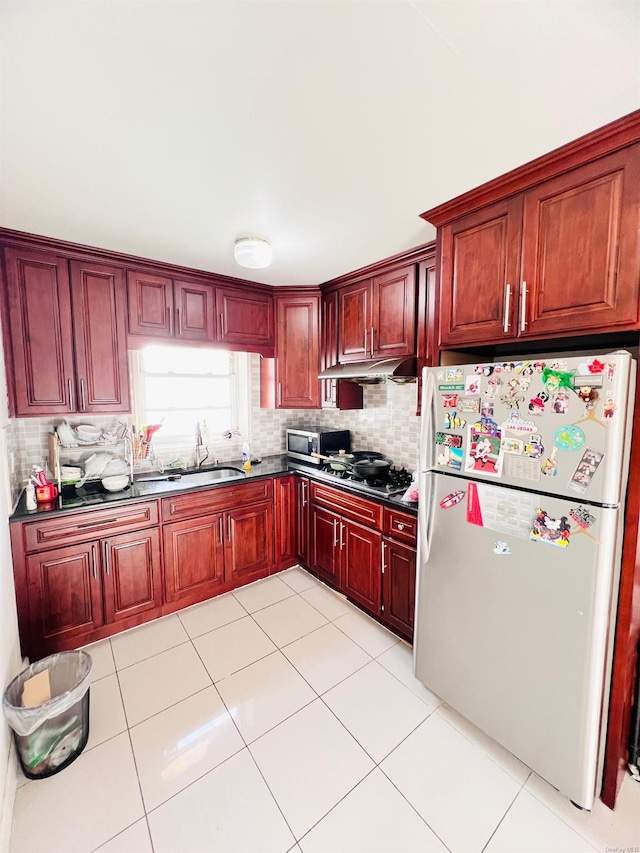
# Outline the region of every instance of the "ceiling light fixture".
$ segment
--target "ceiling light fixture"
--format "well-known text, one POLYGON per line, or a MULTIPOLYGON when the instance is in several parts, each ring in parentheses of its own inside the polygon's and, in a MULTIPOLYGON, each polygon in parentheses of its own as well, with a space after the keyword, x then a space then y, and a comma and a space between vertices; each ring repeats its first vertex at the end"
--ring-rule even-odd
POLYGON ((237 263, 241 266, 246 268, 257 269, 268 267, 272 261, 272 249, 271 245, 268 241, 261 238, 253 237, 242 237, 235 240, 234 252, 234 256, 237 263))

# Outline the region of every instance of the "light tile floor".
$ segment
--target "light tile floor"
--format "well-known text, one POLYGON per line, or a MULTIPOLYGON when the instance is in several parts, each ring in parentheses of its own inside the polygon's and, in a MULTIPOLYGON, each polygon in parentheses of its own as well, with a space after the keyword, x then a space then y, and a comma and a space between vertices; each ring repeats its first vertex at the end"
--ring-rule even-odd
POLYGON ((79 759, 55 777, 31 782, 20 776, 14 812, 11 852, 45 853, 100 850, 104 853, 231 851, 326 853, 415 851, 419 853, 576 853, 580 851, 637 850, 640 846, 640 784, 626 778, 615 813, 598 802, 590 815, 579 811, 524 765, 440 701, 411 675, 411 649, 300 568, 294 569, 89 647, 94 662, 89 743, 79 759))

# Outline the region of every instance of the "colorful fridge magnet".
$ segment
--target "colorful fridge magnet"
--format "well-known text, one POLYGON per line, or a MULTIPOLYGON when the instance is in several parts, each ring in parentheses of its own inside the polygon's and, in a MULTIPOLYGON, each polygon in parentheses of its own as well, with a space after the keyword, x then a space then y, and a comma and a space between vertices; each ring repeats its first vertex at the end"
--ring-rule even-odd
POLYGON ((485 419, 493 419, 494 415, 494 405, 492 400, 486 400, 482 402, 480 411, 481 417, 485 419))
POLYGON ((508 544, 503 541, 499 540, 494 543, 493 550, 494 553, 501 556, 504 555, 511 555, 511 550, 508 544))
POLYGON ((448 382, 463 383, 463 372, 462 368, 447 368, 445 371, 445 381, 448 382))
POLYGON ((447 509, 451 508, 459 503, 463 499, 465 495, 465 491, 456 491, 449 494, 442 499, 439 504, 442 509, 447 509))
POLYGON ((612 382, 614 380, 616 367, 617 366, 616 362, 608 362, 607 365, 607 376, 608 380, 612 382))
POLYGON ((555 395, 560 389, 573 390, 573 379, 574 371, 568 372, 566 370, 554 369, 551 367, 545 367, 542 372, 542 381, 549 395, 555 395))
POLYGON ((545 366, 546 366, 544 361, 537 361, 533 363, 533 368, 536 373, 539 374, 543 373, 545 366))
POLYGON ((571 528, 567 521, 566 515, 559 519, 555 519, 549 516, 543 509, 539 509, 533 524, 533 527, 530 533, 530 539, 563 548, 568 547, 571 528))
POLYGON ((538 417, 543 415, 545 411, 545 405, 549 398, 548 394, 543 390, 538 396, 530 399, 528 406, 528 410, 531 415, 538 417))
POLYGON ((464 390, 464 385, 461 383, 442 383, 438 385, 438 390, 442 392, 455 392, 464 390))
POLYGON ((549 456, 543 463, 541 467, 541 473, 550 477, 555 477, 557 474, 557 457, 558 447, 554 445, 549 456))
POLYGON ((480 399, 477 395, 472 397, 462 397, 459 399, 458 406, 459 411, 466 413, 471 413, 478 414, 480 411, 480 399))
POLYGON ((574 389, 576 389, 585 386, 589 386, 593 388, 599 388, 603 387, 604 379, 602 374, 577 374, 573 380, 574 389))
POLYGON ((494 435, 477 428, 478 424, 469 427, 468 444, 468 450, 465 471, 470 472, 476 472, 495 477, 500 476, 502 460, 501 449, 501 433, 499 427, 494 435))
POLYGON ((466 425, 466 420, 459 417, 455 410, 450 413, 445 411, 445 418, 444 429, 463 429, 466 425))
POLYGON ((581 506, 570 509, 570 517, 577 523, 580 528, 586 529, 596 522, 596 518, 585 508, 581 506))
POLYGON ((599 398, 598 392, 592 386, 585 385, 577 389, 577 395, 585 404, 585 415, 587 415, 591 410, 595 408, 596 402, 599 398))
POLYGON ((527 392, 531 384, 531 376, 527 375, 522 375, 519 377, 520 389, 523 392, 527 392))
POLYGON ((604 452, 597 451, 590 449, 586 449, 571 478, 568 485, 571 490, 581 493, 585 493, 589 487, 593 477, 604 457, 604 452))
POLYGON ((551 411, 555 414, 565 414, 568 410, 570 399, 568 392, 560 391, 554 395, 551 406, 551 411))
POLYGON ((523 454, 533 459, 540 459, 544 451, 544 448, 541 437, 538 433, 529 437, 524 446, 523 454))
POLYGON ((511 437, 503 437, 501 443, 501 450, 506 453, 523 454, 524 442, 519 439, 511 437))
POLYGON ((603 414, 602 412, 603 419, 608 420, 612 419, 617 409, 617 405, 613 398, 613 391, 607 391, 607 398, 602 404, 603 414))
POLYGON ((583 431, 575 425, 566 425, 556 430, 554 437, 554 442, 562 451, 575 451, 581 448, 585 442, 585 435, 583 431))
POLYGON ((444 408, 454 408, 457 406, 458 398, 458 394, 442 394, 442 404, 444 408))
POLYGON ((529 435, 534 433, 537 428, 534 422, 524 419, 519 412, 511 411, 508 418, 502 425, 502 429, 519 435, 529 435))
POLYGON ((448 434, 441 432, 436 432, 435 438, 435 442, 437 449, 437 464, 457 470, 461 470, 463 457, 462 442, 462 436, 454 434, 448 434))
POLYGON ((479 376, 475 375, 465 376, 465 383, 464 387, 465 395, 479 395, 481 382, 479 376))

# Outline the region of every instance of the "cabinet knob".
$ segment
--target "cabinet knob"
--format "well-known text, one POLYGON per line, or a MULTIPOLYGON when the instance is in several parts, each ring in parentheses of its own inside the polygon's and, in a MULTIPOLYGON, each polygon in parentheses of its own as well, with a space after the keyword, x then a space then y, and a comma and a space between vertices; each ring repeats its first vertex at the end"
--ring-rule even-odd
POLYGON ((405 529, 405 525, 402 523, 398 523, 397 525, 397 529, 400 531, 404 530, 405 529))

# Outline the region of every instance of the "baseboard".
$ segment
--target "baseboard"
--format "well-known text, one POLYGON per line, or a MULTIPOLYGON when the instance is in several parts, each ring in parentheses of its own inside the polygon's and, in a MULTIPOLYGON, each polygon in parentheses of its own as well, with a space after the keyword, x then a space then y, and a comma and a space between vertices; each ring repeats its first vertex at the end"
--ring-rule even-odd
POLYGON ((0 817, 0 851, 8 851, 10 842, 12 825, 12 820, 15 801, 19 768, 18 763, 14 739, 11 737, 7 764, 6 775, 4 782, 4 793, 0 817))

